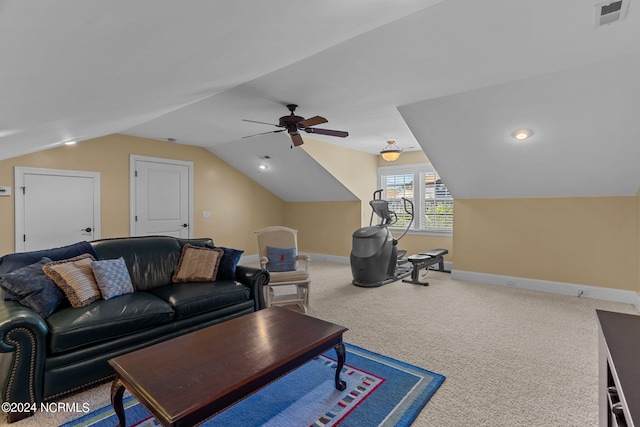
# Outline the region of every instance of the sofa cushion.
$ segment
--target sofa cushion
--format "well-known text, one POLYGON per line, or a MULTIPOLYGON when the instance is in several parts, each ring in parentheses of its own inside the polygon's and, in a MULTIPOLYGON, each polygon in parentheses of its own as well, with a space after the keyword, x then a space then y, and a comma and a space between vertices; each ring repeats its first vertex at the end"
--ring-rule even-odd
POLYGON ((63 291, 73 308, 78 308, 83 307, 101 298, 101 294, 91 267, 91 262, 96 260, 93 256, 88 254, 84 254, 70 259, 51 262, 44 265, 43 268, 44 273, 54 281, 63 291))
POLYGON ((151 237, 120 238, 108 239, 92 242, 98 256, 98 260, 123 258, 129 271, 133 286, 136 291, 145 291, 171 283, 171 279, 180 256, 180 246, 176 239, 169 237, 149 236, 151 237))
POLYGON ((123 257, 129 271, 133 286, 136 291, 146 291, 172 283, 171 280, 177 266, 183 246, 188 243, 194 246, 204 246, 212 243, 212 239, 179 239, 167 236, 141 236, 139 237, 132 237, 105 239, 90 242, 98 256, 97 260, 112 259, 123 257))
POLYGON ((102 296, 106 300, 117 296, 134 292, 130 277, 125 263, 122 257, 114 260, 93 261, 91 264, 92 269, 102 296))
POLYGON ((181 252, 181 256, 177 267, 172 279, 172 283, 191 282, 210 282, 215 281, 219 264, 223 254, 223 250, 204 247, 199 247, 188 244, 185 244, 181 252))
POLYGON ((242 284, 229 280, 219 280, 215 282, 196 282, 178 283, 154 289, 151 293, 165 301, 171 305, 175 312, 175 318, 179 319, 188 317, 238 303, 250 300, 250 292, 249 288, 242 284))
POLYGON ((44 318, 48 317, 60 304, 66 300, 65 294, 44 272, 42 267, 46 264, 52 261, 44 256, 41 260, 33 264, 18 269, 4 275, 0 279, 0 286, 6 292, 10 293, 17 298, 20 303, 32 309, 44 318))
POLYGON ((146 292, 137 292, 106 300, 99 300, 86 307, 78 308, 65 308, 54 313, 46 319, 50 330, 50 349, 52 353, 57 353, 142 331, 170 321, 175 315, 170 305, 158 298, 146 292))

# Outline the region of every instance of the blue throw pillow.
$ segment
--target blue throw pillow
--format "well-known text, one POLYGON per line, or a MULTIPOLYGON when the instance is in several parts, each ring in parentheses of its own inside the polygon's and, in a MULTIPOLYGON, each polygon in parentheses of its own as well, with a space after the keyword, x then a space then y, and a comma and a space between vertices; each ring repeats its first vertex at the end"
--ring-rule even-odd
POLYGON ((282 248, 267 246, 268 270, 274 272, 295 271, 295 260, 296 248, 282 248))
POLYGON ((93 247, 89 242, 84 241, 61 247, 49 249, 34 251, 8 254, 0 258, 0 276, 37 262, 42 258, 46 257, 53 261, 63 260, 87 253, 92 255, 94 258, 98 258, 93 247))
POLYGON ((236 267, 244 251, 230 248, 220 247, 223 251, 223 255, 219 264, 216 279, 227 280, 234 280, 236 267))
POLYGON ((131 279, 123 257, 122 258, 99 261, 92 261, 91 266, 99 289, 102 295, 103 299, 107 300, 117 296, 135 292, 134 291, 131 279))
POLYGON ((52 314, 56 309, 66 298, 64 293, 50 278, 46 276, 42 268, 46 264, 52 261, 51 259, 44 257, 37 262, 5 274, 0 278, 0 285, 6 293, 10 293, 22 304, 32 309, 45 318, 52 314))

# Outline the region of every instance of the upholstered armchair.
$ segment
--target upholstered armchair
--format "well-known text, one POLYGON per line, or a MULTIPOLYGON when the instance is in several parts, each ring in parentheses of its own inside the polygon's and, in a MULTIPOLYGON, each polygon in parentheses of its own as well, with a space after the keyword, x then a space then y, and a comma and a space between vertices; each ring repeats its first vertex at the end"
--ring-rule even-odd
POLYGON ((256 235, 261 268, 267 269, 270 273, 270 282, 263 287, 266 307, 272 306, 297 305, 306 313, 309 306, 309 289, 310 279, 308 266, 311 258, 307 255, 298 253, 297 236, 297 230, 281 226, 270 226, 255 232, 256 235), (294 289, 287 293, 287 289, 294 289), (279 287, 277 291, 273 288, 279 287))

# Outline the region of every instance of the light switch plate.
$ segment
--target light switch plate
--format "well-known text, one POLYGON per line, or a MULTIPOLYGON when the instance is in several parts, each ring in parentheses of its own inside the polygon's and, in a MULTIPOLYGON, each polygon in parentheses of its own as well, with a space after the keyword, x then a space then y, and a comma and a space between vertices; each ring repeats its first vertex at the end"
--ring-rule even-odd
POLYGON ((0 196, 10 196, 11 194, 11 187, 7 186, 0 186, 0 196))

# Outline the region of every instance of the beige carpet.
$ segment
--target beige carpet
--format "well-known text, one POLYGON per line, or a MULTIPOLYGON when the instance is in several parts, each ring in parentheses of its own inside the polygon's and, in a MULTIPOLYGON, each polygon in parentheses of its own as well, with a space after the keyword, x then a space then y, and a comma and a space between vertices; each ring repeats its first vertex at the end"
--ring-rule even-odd
MULTIPOLYGON (((445 375, 447 379, 412 425, 429 427, 464 426, 597 426, 597 329, 595 309, 600 309, 639 314, 633 305, 451 280, 447 273, 428 272, 429 287, 397 282, 377 288, 360 288, 352 285, 349 265, 312 262, 311 267, 312 278, 310 315, 344 325, 350 329, 345 336, 345 341, 445 375)), ((109 384, 69 398, 69 402, 89 402, 92 411, 109 403, 109 384)), ((75 416, 38 414, 30 419, 13 424, 18 427, 55 425, 75 416)))

